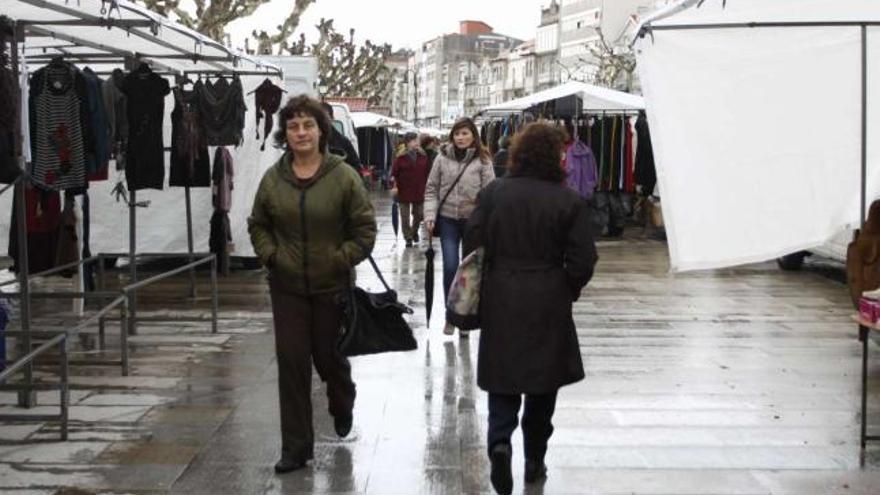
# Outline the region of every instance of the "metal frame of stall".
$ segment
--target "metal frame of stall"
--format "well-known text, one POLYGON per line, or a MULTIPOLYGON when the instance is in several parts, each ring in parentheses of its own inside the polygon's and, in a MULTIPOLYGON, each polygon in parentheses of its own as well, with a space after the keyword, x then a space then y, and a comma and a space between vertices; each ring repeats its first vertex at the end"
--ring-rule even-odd
MULTIPOLYGON (((663 31, 737 29, 786 28, 859 28, 861 36, 860 44, 861 76, 861 152, 860 229, 864 229, 866 219, 867 197, 867 104, 868 62, 867 51, 868 27, 880 27, 880 22, 854 21, 814 22, 758 22, 703 24, 675 24, 654 26, 649 22, 641 27, 636 39, 650 36, 653 40, 655 32, 663 31)), ((860 450, 863 464, 867 441, 880 441, 880 435, 868 435, 867 430, 867 380, 869 351, 868 342, 871 329, 880 331, 880 327, 867 325, 860 321, 858 337, 862 347, 861 378, 860 450)), ((701 0, 697 6, 705 1, 701 0)))
MULTIPOLYGON (((195 298, 195 268, 207 264, 211 264, 212 334, 217 332, 218 293, 217 288, 217 257, 211 253, 193 253, 192 218, 189 186, 185 188, 188 242, 188 254, 137 254, 136 249, 136 208, 144 206, 136 201, 136 191, 131 191, 127 203, 130 223, 129 252, 125 254, 101 254, 36 274, 30 274, 28 267, 25 198, 25 184, 29 179, 23 149, 23 130, 20 125, 15 137, 16 160, 23 172, 13 183, 4 187, 0 194, 14 186, 17 213, 18 271, 18 292, 3 292, 2 297, 19 299, 20 330, 9 334, 22 336, 17 342, 23 350, 22 356, 0 373, 0 390, 17 390, 19 407, 30 408, 36 405, 36 391, 59 389, 61 394, 59 415, 31 415, 9 414, 0 415, 0 422, 41 421, 59 421, 62 440, 67 440, 69 396, 69 365, 74 364, 100 365, 105 364, 121 365, 123 376, 128 375, 128 349, 127 336, 137 332, 137 290, 159 281, 188 271, 190 275, 190 295, 195 298), (33 298, 66 299, 111 298, 116 296, 114 300, 76 327, 63 332, 33 332, 31 328, 32 319, 30 303, 33 298), (104 350, 105 321, 109 312, 120 307, 121 360, 117 361, 92 360, 81 362, 70 360, 67 347, 70 338, 97 321, 99 328, 99 347, 104 350), (47 275, 97 262, 99 274, 99 290, 92 292, 62 292, 43 293, 30 291, 30 278, 47 275), (34 361, 56 346, 60 346, 60 380, 57 385, 34 383, 34 361), (108 257, 128 257, 130 282, 118 292, 105 292, 104 263, 108 257), (139 259, 188 257, 189 263, 138 282, 136 265, 139 259), (6 384, 7 379, 20 372, 25 373, 23 382, 6 384), (34 338, 50 338, 36 349, 32 349, 34 338)), ((49 36, 74 44, 63 46, 87 46, 112 53, 68 54, 62 55, 86 63, 124 62, 130 67, 136 60, 147 61, 163 70, 163 75, 205 74, 210 75, 281 75, 280 69, 271 65, 253 62, 265 70, 238 70, 239 57, 227 50, 228 57, 205 57, 182 48, 168 45, 159 39, 151 39, 153 43, 179 51, 182 55, 146 55, 109 47, 71 36, 61 35, 40 27, 53 25, 116 28, 125 29, 129 35, 146 36, 131 27, 155 27, 156 22, 148 20, 131 20, 93 17, 67 6, 36 0, 22 0, 27 4, 50 9, 74 16, 76 20, 58 21, 45 21, 12 19, 14 32, 12 43, 12 67, 18 93, 26 89, 19 86, 21 64, 19 46, 26 38, 25 29, 42 36, 49 36), (217 70, 176 71, 157 60, 162 58, 191 60, 195 63, 201 60, 215 66, 217 70), (233 70, 215 62, 233 62, 233 70)), ((150 321, 196 321, 191 319, 175 318, 149 318, 150 321)), ((112 0, 111 10, 118 7, 116 0, 112 0)), ((35 56, 37 62, 45 57, 35 56)))

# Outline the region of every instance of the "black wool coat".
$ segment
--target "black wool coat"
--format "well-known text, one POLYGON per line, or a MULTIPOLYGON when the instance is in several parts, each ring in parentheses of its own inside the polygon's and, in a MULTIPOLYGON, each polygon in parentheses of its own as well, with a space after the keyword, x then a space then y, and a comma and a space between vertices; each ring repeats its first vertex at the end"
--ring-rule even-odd
POLYGON ((487 255, 480 301, 481 327, 478 362, 478 385, 487 392, 509 394, 545 394, 585 377, 571 306, 592 276, 597 256, 590 223, 589 207, 585 200, 561 183, 514 175, 490 183, 478 196, 478 205, 469 220, 466 231, 466 245, 473 247, 484 246, 487 255))

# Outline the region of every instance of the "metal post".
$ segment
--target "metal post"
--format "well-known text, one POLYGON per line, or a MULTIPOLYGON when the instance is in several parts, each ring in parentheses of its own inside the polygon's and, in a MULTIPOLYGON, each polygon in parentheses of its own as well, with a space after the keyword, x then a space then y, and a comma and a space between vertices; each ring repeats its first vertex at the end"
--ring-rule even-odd
POLYGON ((867 26, 863 24, 861 27, 861 60, 862 78, 861 87, 862 91, 861 110, 861 191, 860 214, 860 226, 863 231, 866 218, 867 182, 867 26))
MULTIPOLYGON (((192 263, 194 250, 191 201, 191 195, 190 186, 185 186, 186 215, 188 250, 188 263, 192 263)), ((196 275, 195 268, 192 268, 189 273, 190 279, 190 298, 196 298, 196 275)))
MULTIPOLYGON (((98 269, 98 274, 97 287, 99 292, 105 292, 105 265, 104 267, 105 259, 103 254, 99 254, 97 259, 98 269)), ((98 323, 99 339, 98 344, 101 351, 105 350, 106 346, 105 340, 106 330, 106 320, 104 316, 100 316, 98 323)))
MULTIPOLYGON (((861 176, 860 229, 864 230, 865 219, 867 151, 867 26, 861 25, 861 53, 862 85, 861 118, 861 176)), ((861 385, 862 389, 860 443, 862 453, 864 453, 867 439, 867 389, 868 355, 869 350, 868 345, 869 329, 863 325, 859 325, 859 336, 862 343, 862 356, 861 385)))
POLYGON ((129 357, 128 334, 128 319, 130 316, 130 307, 129 303, 133 293, 127 293, 120 310, 120 336, 121 356, 122 376, 129 376, 129 357))
POLYGON ((67 347, 69 339, 65 338, 60 343, 61 366, 60 389, 60 421, 61 441, 68 441, 69 399, 69 356, 67 347))
POLYGON ((867 386, 868 342, 868 337, 869 329, 863 325, 859 325, 859 338, 862 344, 862 357, 861 380, 861 417, 860 440, 860 445, 863 452, 866 446, 867 432, 867 386))
MULTIPOLYGON (((129 193, 129 268, 130 285, 137 283, 136 252, 136 191, 132 189, 129 193)), ((137 331, 136 315, 137 311, 137 288, 129 292, 128 328, 127 332, 131 335, 136 335, 137 331)))
POLYGON ((217 320, 218 316, 218 294, 217 260, 216 255, 212 260, 210 268, 211 270, 211 280, 212 302, 211 310, 212 314, 212 333, 216 334, 218 330, 217 328, 218 324, 217 320))
MULTIPOLYGON (((18 271, 20 298, 20 326, 23 333, 21 344, 24 350, 24 354, 30 353, 32 345, 31 334, 31 320, 28 249, 27 242, 26 211, 25 194, 26 180, 19 180, 16 184, 13 192, 17 215, 16 221, 17 225, 18 255, 18 271)), ((20 70, 19 43, 24 41, 24 27, 16 23, 14 30, 14 37, 11 48, 13 76, 15 80, 15 86, 19 94, 26 89, 20 86, 20 70)), ((24 134, 25 130, 21 128, 21 118, 19 114, 18 123, 18 130, 15 134, 15 152, 17 156, 19 167, 26 173, 27 167, 24 158, 24 134)), ((34 407, 37 403, 36 392, 30 388, 18 392, 18 406, 27 408, 34 407)), ((27 387, 31 387, 33 383, 33 365, 31 361, 24 369, 24 383, 27 387)))

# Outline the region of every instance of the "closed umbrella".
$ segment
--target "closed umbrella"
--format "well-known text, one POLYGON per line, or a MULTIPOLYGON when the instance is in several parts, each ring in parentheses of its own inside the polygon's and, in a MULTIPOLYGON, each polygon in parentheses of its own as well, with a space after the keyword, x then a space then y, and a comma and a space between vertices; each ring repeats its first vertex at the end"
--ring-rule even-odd
POLYGON ((391 211, 392 220, 392 224, 393 230, 395 234, 395 238, 397 238, 399 229, 399 206, 397 198, 394 198, 391 211))
POLYGON ((435 253, 433 247, 433 238, 430 232, 428 232, 429 246, 425 252, 426 264, 424 282, 425 295, 426 321, 426 326, 429 326, 433 303, 434 283, 434 261, 435 253))

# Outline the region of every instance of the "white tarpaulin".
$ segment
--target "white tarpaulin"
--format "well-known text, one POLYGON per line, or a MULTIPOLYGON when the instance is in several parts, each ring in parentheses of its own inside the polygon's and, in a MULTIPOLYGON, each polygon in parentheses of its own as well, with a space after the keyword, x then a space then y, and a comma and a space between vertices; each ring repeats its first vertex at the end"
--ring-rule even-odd
POLYGON ((644 101, 640 96, 575 81, 570 81, 549 89, 537 92, 530 95, 503 103, 486 107, 485 112, 502 112, 521 111, 542 103, 578 94, 582 100, 584 109, 595 110, 639 110, 644 108, 644 101))
MULTIPOLYGON (((688 270, 723 267, 766 260, 823 244, 842 229, 859 225, 861 160, 861 27, 785 27, 682 29, 665 30, 661 27, 726 23, 777 22, 880 21, 880 6, 873 0, 728 0, 724 9, 721 0, 707 0, 698 9, 695 1, 682 2, 670 15, 649 20, 644 27, 655 27, 635 42, 639 73, 648 111, 673 270, 688 270)), ((868 200, 880 196, 880 92, 880 27, 867 27, 868 77, 868 200)))
MULTIPOLYGON (((118 65, 124 56, 139 57, 156 66, 175 72, 206 70, 254 70, 271 69, 278 73, 277 67, 241 52, 229 49, 220 43, 131 2, 124 0, 116 0, 112 3, 97 0, 0 0, 0 13, 24 24, 27 35, 26 52, 28 56, 47 56, 63 55, 71 60, 80 57, 106 60, 109 65, 118 65)), ((92 63, 94 70, 99 71, 105 69, 100 64, 92 63)))

